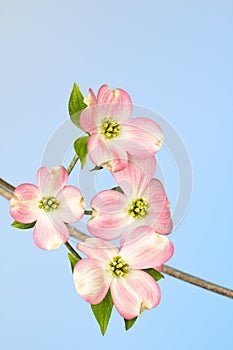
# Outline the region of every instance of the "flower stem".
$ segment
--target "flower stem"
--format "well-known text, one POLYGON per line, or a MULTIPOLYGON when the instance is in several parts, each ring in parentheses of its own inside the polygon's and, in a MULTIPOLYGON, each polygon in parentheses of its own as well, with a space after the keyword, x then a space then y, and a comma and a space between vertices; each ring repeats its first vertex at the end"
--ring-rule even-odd
POLYGON ((12 191, 16 190, 15 189, 15 187, 14 187, 10 184, 4 180, 0 178, 0 184, 1 186, 6 188, 12 191))
POLYGON ((91 236, 88 236, 88 235, 81 232, 77 230, 74 226, 68 225, 67 225, 69 233, 69 235, 79 240, 84 241, 89 238, 91 238, 91 236))
POLYGON ((68 174, 69 176, 70 174, 77 162, 79 158, 76 153, 72 160, 67 170, 68 174))
MULTIPOLYGON (((233 290, 212 283, 196 277, 186 273, 173 268, 166 265, 165 264, 163 272, 169 275, 189 283, 216 293, 233 299, 233 290)), ((74 226, 67 225, 70 235, 83 241, 88 238, 90 238, 89 236, 83 233, 78 231, 74 226)), ((13 193, 6 189, 2 186, 5 181, 1 179, 0 186, 0 195, 9 200, 13 197, 13 193)), ((65 244, 69 250, 77 259, 82 259, 67 241, 65 244)), ((13 191, 14 187, 13 186, 8 184, 13 191)))
POLYGON ((13 197, 13 193, 1 186, 0 187, 0 195, 9 200, 13 197))
POLYGON ((64 243, 67 248, 71 253, 71 254, 77 258, 79 260, 83 259, 79 256, 79 255, 67 241, 66 243, 64 243))
POLYGON ((86 215, 92 215, 92 210, 85 210, 84 213, 86 215))
POLYGON ((225 296, 233 299, 233 290, 225 288, 220 286, 204 280, 191 275, 165 265, 164 266, 163 272, 169 275, 182 280, 189 283, 200 287, 225 296))

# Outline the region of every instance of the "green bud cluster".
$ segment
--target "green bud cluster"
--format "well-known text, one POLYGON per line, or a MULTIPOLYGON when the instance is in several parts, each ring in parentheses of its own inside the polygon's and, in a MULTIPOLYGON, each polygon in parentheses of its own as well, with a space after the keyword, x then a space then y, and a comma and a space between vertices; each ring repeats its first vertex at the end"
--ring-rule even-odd
POLYGON ((50 196, 46 197, 42 197, 42 198, 39 202, 39 203, 38 207, 46 212, 50 212, 59 208, 60 204, 60 200, 58 200, 54 197, 53 196, 50 196))
POLYGON ((105 139, 109 140, 118 136, 119 136, 120 131, 121 127, 119 123, 111 117, 107 118, 104 118, 102 126, 102 133, 104 134, 105 138, 105 139))
POLYGON ((138 198, 132 201, 130 206, 128 210, 128 212, 133 218, 138 219, 142 219, 146 217, 148 213, 148 210, 149 206, 145 200, 141 198, 138 198))
POLYGON ((117 277, 121 277, 125 278, 127 274, 129 271, 129 265, 122 260, 121 256, 114 256, 110 262, 109 263, 111 273, 112 271, 112 276, 117 277))

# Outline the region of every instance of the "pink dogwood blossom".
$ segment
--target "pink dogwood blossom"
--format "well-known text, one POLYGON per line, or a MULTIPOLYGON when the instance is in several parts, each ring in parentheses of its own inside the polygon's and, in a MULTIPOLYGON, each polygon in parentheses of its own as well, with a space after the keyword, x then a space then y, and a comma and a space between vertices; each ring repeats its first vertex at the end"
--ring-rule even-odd
POLYGON ((72 186, 65 186, 68 179, 68 174, 66 169, 62 166, 58 167, 53 167, 49 170, 42 166, 37 173, 37 177, 38 187, 32 184, 21 184, 15 189, 11 203, 10 213, 14 219, 21 223, 31 223, 36 221, 33 236, 36 245, 43 249, 51 250, 57 248, 68 240, 68 229, 65 223, 71 223, 80 220, 84 214, 85 202, 79 189, 72 186))
POLYGON ((154 155, 161 147, 163 139, 163 134, 158 124, 148 118, 138 117, 129 119, 132 113, 132 102, 128 93, 120 89, 115 89, 111 91, 107 85, 103 85, 99 90, 96 98, 91 88, 89 91, 90 94, 85 101, 89 106, 82 111, 80 118, 80 124, 84 131, 91 133, 88 143, 88 153, 92 162, 98 166, 108 167, 112 171, 120 171, 126 167, 128 160, 128 154, 132 155, 139 158, 147 158, 154 155))
POLYGON ((121 242, 121 249, 119 250, 113 243, 96 238, 91 238, 78 244, 76 247, 88 257, 79 261, 75 266, 73 277, 77 292, 90 304, 98 304, 103 300, 110 288, 111 295, 115 306, 120 315, 126 319, 131 319, 140 315, 142 311, 156 307, 159 303, 161 298, 160 289, 156 281, 147 273, 141 269, 154 268, 161 265, 172 257, 174 249, 172 243, 164 236, 160 236, 148 227, 139 227, 126 238, 128 239, 121 242))
POLYGON ((158 234, 167 234, 171 232, 172 228, 172 223, 168 200, 162 184, 159 180, 152 178, 155 170, 155 161, 154 156, 143 160, 130 158, 127 167, 121 171, 112 173, 117 182, 123 191, 123 193, 113 190, 105 190, 95 195, 91 202, 93 210, 93 214, 88 223, 88 230, 96 237, 107 240, 113 240, 132 231, 137 227, 145 225, 153 228, 158 234))

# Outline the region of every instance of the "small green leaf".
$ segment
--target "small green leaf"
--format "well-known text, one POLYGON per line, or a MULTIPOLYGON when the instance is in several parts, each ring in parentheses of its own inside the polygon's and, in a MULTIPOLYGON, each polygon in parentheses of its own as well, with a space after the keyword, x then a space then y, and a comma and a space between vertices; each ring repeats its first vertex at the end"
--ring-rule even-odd
POLYGON ((80 112, 88 106, 84 103, 84 98, 79 88, 78 84, 74 83, 72 91, 70 96, 69 103, 69 112, 70 116, 78 112, 80 112))
POLYGON ((152 276, 155 280, 155 281, 159 281, 161 278, 164 278, 163 274, 162 274, 158 271, 157 270, 152 268, 150 268, 142 270, 144 271, 152 276))
POLYGON ((121 188, 120 186, 115 186, 117 187, 113 187, 112 190, 115 190, 121 193, 124 193, 121 188))
POLYGON ((76 265, 79 260, 78 258, 77 260, 76 256, 75 258, 73 254, 69 253, 68 252, 68 256, 71 266, 72 273, 73 273, 75 265, 76 265))
POLYGON ((12 226, 16 228, 23 229, 29 229, 34 227, 36 223, 36 221, 32 223, 25 224, 15 221, 13 222, 12 222, 11 226, 12 226))
POLYGON ((80 117, 81 111, 87 107, 87 106, 84 102, 84 98, 80 90, 78 85, 75 82, 70 96, 68 108, 69 108, 69 112, 71 119, 74 124, 80 128, 81 128, 80 123, 80 117))
POLYGON ((86 163, 87 153, 88 155, 88 150, 87 148, 89 136, 85 136, 78 138, 74 143, 74 147, 75 151, 79 158, 81 163, 81 168, 83 169, 86 163))
POLYGON ((109 289, 108 292, 105 297, 102 301, 101 303, 95 305, 91 305, 92 310, 96 319, 99 324, 102 335, 104 335, 107 329, 108 324, 111 314, 113 306, 113 303, 110 291, 109 289))
POLYGON ((137 319, 137 317, 134 318, 130 320, 128 320, 124 319, 125 325, 125 330, 127 331, 128 330, 133 326, 137 319))
POLYGON ((94 168, 90 170, 90 172, 94 171, 98 171, 103 169, 103 167, 101 166, 95 166, 94 168))
POLYGON ((74 124, 79 128, 83 130, 81 127, 80 122, 80 114, 82 113, 78 112, 73 114, 70 116, 70 118, 73 123, 74 124))

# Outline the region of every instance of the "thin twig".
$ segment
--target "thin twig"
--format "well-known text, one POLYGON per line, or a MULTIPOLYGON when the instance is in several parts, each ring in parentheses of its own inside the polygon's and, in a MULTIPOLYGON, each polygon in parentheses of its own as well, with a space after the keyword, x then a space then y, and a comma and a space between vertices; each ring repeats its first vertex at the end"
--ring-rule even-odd
POLYGON ((84 213, 86 215, 92 215, 92 210, 85 210, 84 213))
POLYGON ((13 193, 3 187, 2 188, 0 184, 0 195, 9 200, 13 197, 13 193))
POLYGON ((84 241, 88 238, 92 238, 91 237, 79 231, 74 227, 69 225, 67 225, 70 236, 71 236, 78 239, 82 241, 84 241))
POLYGON ((169 275, 182 280, 189 283, 200 287, 211 291, 228 297, 233 299, 233 290, 225 288, 220 286, 204 280, 191 275, 178 270, 165 265, 164 266, 163 272, 169 275))
POLYGON ((83 259, 79 256, 79 255, 67 241, 66 243, 64 243, 67 248, 72 254, 74 256, 79 260, 83 259))
MULTIPOLYGON (((233 299, 233 290, 223 287, 193 276, 173 268, 166 265, 164 265, 164 269, 163 272, 169 275, 197 286, 211 291, 218 294, 228 297, 233 299)), ((87 235, 77 230, 75 227, 68 225, 69 234, 74 237, 78 239, 83 241, 90 237, 87 235)), ((9 190, 7 190, 0 186, 0 194, 4 197, 9 200, 13 195, 9 190)), ((71 252, 77 257, 78 253, 74 251, 75 252, 71 252)), ((73 248, 69 245, 70 247, 67 249, 73 248)))
POLYGON ((70 174, 77 162, 79 158, 76 153, 72 160, 67 170, 68 174, 69 176, 70 174))
POLYGON ((15 187, 14 187, 10 184, 1 178, 0 179, 0 185, 12 191, 14 191, 15 187))

